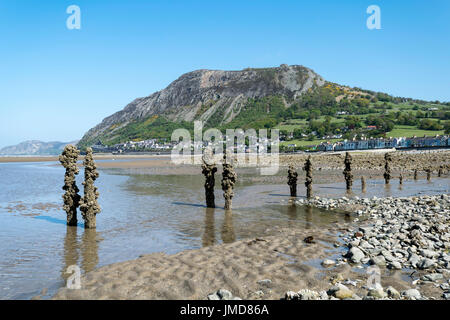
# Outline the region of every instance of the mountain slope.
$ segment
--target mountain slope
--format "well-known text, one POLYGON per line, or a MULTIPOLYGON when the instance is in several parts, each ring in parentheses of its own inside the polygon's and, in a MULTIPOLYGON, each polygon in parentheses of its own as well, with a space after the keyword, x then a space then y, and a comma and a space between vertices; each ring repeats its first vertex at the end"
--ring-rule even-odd
POLYGON ((184 74, 166 88, 147 97, 135 99, 122 110, 106 118, 99 124, 88 131, 80 141, 78 145, 84 147, 101 141, 106 144, 117 143, 124 139, 140 139, 150 137, 169 137, 172 128, 183 126, 189 128, 194 120, 204 120, 208 126, 221 126, 232 122, 248 104, 265 97, 277 96, 281 98, 285 107, 311 89, 323 86, 325 82, 323 78, 310 69, 296 65, 291 66, 282 65, 276 68, 246 69, 239 71, 199 70, 184 74))
POLYGON ((0 149, 0 155, 56 155, 61 153, 64 148, 67 144, 75 144, 79 141, 69 142, 44 142, 36 140, 31 140, 20 143, 16 145, 4 147, 5 148, 0 149))

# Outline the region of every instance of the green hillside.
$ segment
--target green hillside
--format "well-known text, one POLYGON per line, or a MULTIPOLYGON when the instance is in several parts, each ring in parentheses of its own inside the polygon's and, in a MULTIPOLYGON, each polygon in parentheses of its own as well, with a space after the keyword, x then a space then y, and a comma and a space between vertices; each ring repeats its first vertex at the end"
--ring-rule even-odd
MULTIPOLYGON (((257 99, 249 99, 240 112, 231 122, 224 124, 222 110, 217 110, 208 120, 205 124, 205 128, 214 127, 223 130, 229 128, 255 129, 266 128, 276 128, 280 130, 283 141, 281 145, 295 144, 299 147, 320 143, 324 137, 328 140, 337 140, 336 135, 343 136, 339 139, 367 136, 375 137, 380 136, 417 136, 441 134, 449 132, 450 111, 450 103, 431 102, 407 98, 393 97, 387 94, 343 86, 328 82, 323 86, 310 89, 296 100, 290 101, 287 97, 279 96, 268 96, 257 99)), ((113 145, 120 142, 143 140, 152 138, 165 139, 170 139, 172 132, 178 128, 185 128, 193 132, 193 123, 184 121, 180 122, 171 121, 161 115, 151 117, 130 123, 124 127, 115 130, 113 135, 107 138, 100 136, 100 141, 106 145, 113 145)), ((209 103, 199 109, 204 113, 209 107, 209 103)), ((84 141, 85 146, 94 143, 94 141, 84 141)), ((201 113, 196 116, 201 117, 201 113)))

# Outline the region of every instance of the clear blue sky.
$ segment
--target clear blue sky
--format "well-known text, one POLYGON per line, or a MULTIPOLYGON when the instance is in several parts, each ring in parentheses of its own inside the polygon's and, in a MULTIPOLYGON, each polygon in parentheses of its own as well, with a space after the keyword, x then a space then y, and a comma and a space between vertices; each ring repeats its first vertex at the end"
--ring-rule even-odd
POLYGON ((311 68, 328 80, 342 84, 390 93, 394 95, 431 100, 450 101, 450 1, 374 1, 300 1, 229 0, 225 1, 93 0, 50 1, 0 0, 0 147, 31 139, 68 141, 80 138, 90 128, 137 97, 145 96, 165 87, 183 73, 201 68, 235 70, 250 67, 268 67, 283 64, 300 64, 311 68), (381 9, 381 30, 368 30, 366 26, 366 7, 376 3, 381 9), (66 8, 73 3, 81 8, 81 30, 66 29, 66 8))

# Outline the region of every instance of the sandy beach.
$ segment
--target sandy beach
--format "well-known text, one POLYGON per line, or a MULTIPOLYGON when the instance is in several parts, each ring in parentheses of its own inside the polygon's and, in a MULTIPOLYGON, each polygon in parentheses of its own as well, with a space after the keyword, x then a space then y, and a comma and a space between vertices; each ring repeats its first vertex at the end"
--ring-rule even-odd
MULTIPOLYGON (((52 299, 206 299, 208 295, 221 288, 228 290, 235 296, 245 299, 282 299, 287 291, 303 288, 319 291, 328 289, 337 273, 344 279, 359 279, 363 285, 367 280, 368 275, 354 271, 347 263, 331 270, 320 267, 320 261, 334 252, 339 254, 339 249, 334 248, 333 244, 337 239, 333 234, 346 227, 342 225, 329 230, 318 229, 308 230, 299 230, 279 229, 278 235, 238 241, 230 244, 225 244, 181 252, 174 255, 159 253, 144 255, 138 259, 106 266, 90 273, 82 279, 82 289, 74 290, 63 288, 52 299), (307 236, 314 236, 315 243, 308 244, 303 241, 307 236)), ((409 288, 409 284, 398 276, 382 276, 382 283, 386 286, 392 285, 401 290, 409 288)))

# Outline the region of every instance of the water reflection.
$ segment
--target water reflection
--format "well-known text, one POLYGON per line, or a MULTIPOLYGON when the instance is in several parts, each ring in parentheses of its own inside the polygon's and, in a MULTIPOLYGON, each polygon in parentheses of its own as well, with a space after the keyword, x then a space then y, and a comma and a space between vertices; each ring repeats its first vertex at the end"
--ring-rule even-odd
POLYGON ((206 208, 205 210, 204 227, 204 231, 202 239, 202 243, 203 247, 214 245, 215 241, 215 230, 214 213, 215 209, 213 208, 206 208))
POLYGON ((71 265, 76 265, 78 260, 77 239, 77 227, 73 226, 67 226, 65 239, 64 240, 64 265, 61 271, 61 276, 66 282, 70 274, 66 273, 67 268, 71 265))
MULTIPOLYGON (((202 243, 203 247, 214 245, 216 243, 215 228, 215 208, 205 208, 204 228, 204 232, 202 238, 202 243)), ((236 234, 234 228, 233 221, 233 217, 232 210, 225 210, 224 212, 222 228, 221 229, 221 239, 223 243, 230 243, 236 241, 236 234)))
POLYGON ((234 230, 233 221, 232 210, 226 210, 224 214, 224 218, 223 222, 222 231, 221 236, 222 234, 222 241, 225 243, 235 242, 236 238, 234 230))
POLYGON ((305 215, 306 225, 306 229, 310 229, 312 227, 313 223, 313 208, 310 206, 305 206, 305 210, 306 214, 305 215))
MULTIPOLYGON (((294 201, 296 200, 293 200, 288 206, 288 210, 287 215, 288 213, 288 219, 291 220, 296 220, 297 218, 297 207, 294 201)), ((294 199, 296 198, 291 198, 294 199)))
POLYGON ((82 239, 80 246, 81 246, 81 253, 82 259, 81 266, 82 270, 86 273, 92 271, 98 263, 99 260, 98 255, 98 242, 100 241, 98 232, 94 229, 85 229, 83 234, 82 239))
POLYGON ((80 266, 82 271, 85 273, 92 271, 97 265, 99 261, 98 252, 98 244, 100 240, 99 233, 94 229, 84 229, 81 241, 78 240, 77 231, 77 227, 71 226, 66 226, 66 235, 64 241, 64 265, 61 271, 61 276, 66 282, 71 273, 66 273, 68 267, 72 265, 76 265, 80 266), (81 253, 81 261, 79 261, 80 255, 81 253))

